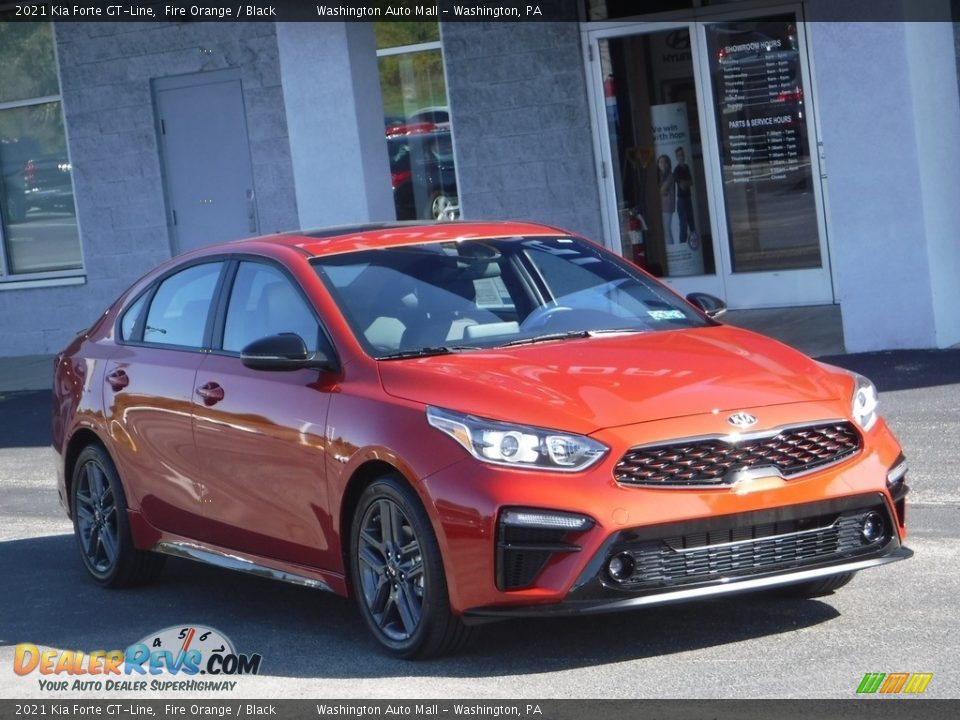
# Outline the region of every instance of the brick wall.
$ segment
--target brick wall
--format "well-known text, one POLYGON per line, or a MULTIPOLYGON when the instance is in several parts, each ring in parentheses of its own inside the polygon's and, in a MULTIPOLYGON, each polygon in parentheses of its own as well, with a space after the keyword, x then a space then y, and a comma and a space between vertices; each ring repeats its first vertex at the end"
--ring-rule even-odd
POLYGON ((255 185, 262 231, 269 232, 298 226, 275 30, 272 23, 63 23, 55 26, 63 103, 75 189, 75 199, 85 263, 86 285, 0 291, 0 356, 49 353, 59 350, 77 331, 87 327, 108 304, 136 278, 171 255, 150 86, 150 79, 234 67, 241 71, 255 185))
POLYGON ((587 94, 578 23, 459 23, 441 24, 448 94, 452 120, 461 208, 465 219, 526 219, 556 224, 601 241, 602 229, 587 94))

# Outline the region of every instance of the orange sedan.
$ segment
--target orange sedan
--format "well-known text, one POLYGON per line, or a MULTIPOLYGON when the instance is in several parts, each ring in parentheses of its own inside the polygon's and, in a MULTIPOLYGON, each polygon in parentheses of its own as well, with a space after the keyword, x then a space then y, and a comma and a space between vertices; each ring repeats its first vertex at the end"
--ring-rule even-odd
POLYGON ((898 443, 877 411, 876 389, 863 377, 815 361, 773 340, 717 323, 723 302, 702 294, 682 299, 639 269, 589 241, 552 227, 521 223, 453 223, 437 225, 384 225, 278 235, 213 246, 175 258, 138 281, 57 357, 53 421, 61 502, 74 521, 81 559, 95 582, 114 588, 153 580, 169 554, 353 596, 374 637, 391 653, 426 658, 462 647, 482 622, 514 616, 603 612, 781 586, 807 597, 829 593, 859 570, 904 558, 906 463, 898 443))

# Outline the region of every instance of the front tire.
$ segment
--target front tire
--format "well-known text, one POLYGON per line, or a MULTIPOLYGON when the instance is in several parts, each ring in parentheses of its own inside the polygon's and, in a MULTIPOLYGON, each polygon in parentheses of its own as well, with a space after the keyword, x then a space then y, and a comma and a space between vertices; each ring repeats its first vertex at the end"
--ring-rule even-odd
POLYGON ((350 547, 350 564, 352 588, 362 615, 370 630, 384 648, 396 657, 423 659, 449 653, 466 645, 474 637, 474 631, 451 612, 445 576, 439 547, 428 517, 416 495, 398 475, 388 475, 373 482, 362 494, 353 517, 350 547))
POLYGON ((127 512, 128 508, 119 476, 109 454, 101 447, 91 444, 81 452, 74 467, 72 479, 72 501, 74 529, 81 558, 87 570, 95 582, 105 587, 116 588, 144 584, 156 578, 164 564, 165 556, 139 550, 133 544, 127 512))

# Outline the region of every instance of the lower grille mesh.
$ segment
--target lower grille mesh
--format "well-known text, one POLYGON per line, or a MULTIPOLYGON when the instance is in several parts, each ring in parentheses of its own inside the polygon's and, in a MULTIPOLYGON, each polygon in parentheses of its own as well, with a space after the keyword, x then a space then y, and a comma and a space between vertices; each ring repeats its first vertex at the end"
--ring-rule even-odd
POLYGON ((678 585, 714 580, 719 577, 740 576, 827 562, 874 550, 891 540, 891 528, 886 510, 879 507, 789 522, 733 528, 705 533, 692 533, 639 543, 625 543, 614 547, 610 555, 628 555, 632 562, 632 572, 619 580, 609 580, 608 584, 631 590, 678 585), (870 511, 877 511, 884 520, 884 528, 880 538, 868 543, 860 533, 864 518, 870 511))

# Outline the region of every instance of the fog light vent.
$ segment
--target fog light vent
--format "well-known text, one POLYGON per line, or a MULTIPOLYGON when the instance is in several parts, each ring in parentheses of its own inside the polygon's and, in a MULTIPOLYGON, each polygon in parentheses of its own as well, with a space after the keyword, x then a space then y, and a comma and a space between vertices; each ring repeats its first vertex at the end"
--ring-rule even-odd
POLYGON ((531 586, 555 554, 578 552, 581 547, 569 541, 594 526, 594 521, 589 517, 567 512, 527 508, 506 508, 501 513, 498 525, 498 540, 496 550, 496 579, 498 588, 502 590, 516 590, 531 586))

